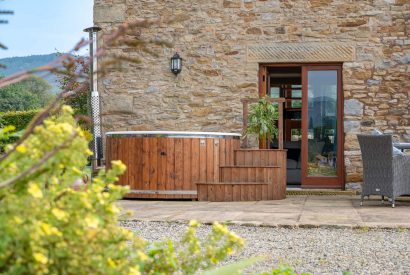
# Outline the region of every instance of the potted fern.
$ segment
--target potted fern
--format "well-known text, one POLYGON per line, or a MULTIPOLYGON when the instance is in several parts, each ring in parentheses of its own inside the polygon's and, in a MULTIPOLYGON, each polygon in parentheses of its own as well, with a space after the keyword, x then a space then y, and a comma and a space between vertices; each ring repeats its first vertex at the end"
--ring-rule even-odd
POLYGON ((278 130, 275 124, 275 121, 278 120, 278 112, 276 107, 264 97, 260 99, 257 103, 250 106, 248 121, 248 126, 246 130, 246 135, 250 134, 254 134, 258 135, 259 139, 259 146, 261 150, 267 148, 267 142, 271 142, 273 138, 277 135, 278 130))

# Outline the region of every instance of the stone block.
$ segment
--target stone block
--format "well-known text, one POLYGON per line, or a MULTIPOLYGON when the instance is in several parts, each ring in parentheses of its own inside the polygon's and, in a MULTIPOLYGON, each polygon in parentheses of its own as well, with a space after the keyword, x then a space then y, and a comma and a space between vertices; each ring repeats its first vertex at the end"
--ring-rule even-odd
POLYGON ((330 5, 332 2, 332 0, 310 0, 307 2, 309 2, 311 7, 321 7, 330 5))
POLYGON ((252 28, 248 28, 246 31, 247 34, 257 35, 261 35, 262 34, 262 30, 260 28, 254 27, 250 27, 252 28))
MULTIPOLYGON (((345 189, 348 190, 361 190, 362 186, 361 188, 361 183, 360 181, 358 182, 347 182, 345 185, 345 189)), ((357 177, 354 177, 350 176, 349 180, 358 180, 361 178, 357 177)))
POLYGON ((150 88, 149 86, 145 92, 146 93, 148 94, 157 93, 160 91, 158 87, 154 86, 150 86, 150 88))
POLYGON ((94 6, 94 23, 98 24, 99 23, 121 23, 125 21, 126 11, 126 5, 122 4, 118 5, 110 5, 94 6))
POLYGON ((367 19, 358 17, 359 18, 353 18, 341 19, 343 20, 339 23, 338 24, 339 27, 356 27, 364 25, 368 23, 368 21, 367 19))
POLYGON ((381 81, 380 80, 370 79, 368 81, 367 79, 367 84, 370 86, 375 86, 379 85, 381 81))
POLYGON ((133 96, 122 94, 115 94, 108 97, 104 97, 103 102, 103 104, 102 113, 107 114, 129 113, 133 113, 133 96))
POLYGON ((361 126, 368 127, 373 126, 375 123, 373 119, 364 119, 366 120, 362 120, 360 123, 361 126))
POLYGON ((356 99, 349 99, 344 102, 344 114, 346 115, 355 116, 359 116, 363 115, 363 110, 364 104, 358 100, 356 99))
POLYGON ((357 135, 353 134, 346 134, 345 139, 345 150, 360 150, 359 144, 358 142, 357 135))
POLYGON ((360 131, 360 121, 345 121, 344 124, 344 131, 346 134, 349 133, 359 133, 360 131))
POLYGON ((230 0, 224 0, 223 3, 223 7, 226 8, 241 8, 241 2, 243 1, 239 0, 234 0, 228 1, 230 0))

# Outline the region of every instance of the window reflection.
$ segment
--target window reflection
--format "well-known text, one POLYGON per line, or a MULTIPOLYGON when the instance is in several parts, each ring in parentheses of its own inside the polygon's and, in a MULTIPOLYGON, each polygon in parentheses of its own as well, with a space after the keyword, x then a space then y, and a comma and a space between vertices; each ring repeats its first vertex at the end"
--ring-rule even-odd
POLYGON ((337 71, 309 71, 308 74, 308 158, 308 176, 337 176, 336 164, 337 158, 337 132, 336 128, 337 118, 337 71))

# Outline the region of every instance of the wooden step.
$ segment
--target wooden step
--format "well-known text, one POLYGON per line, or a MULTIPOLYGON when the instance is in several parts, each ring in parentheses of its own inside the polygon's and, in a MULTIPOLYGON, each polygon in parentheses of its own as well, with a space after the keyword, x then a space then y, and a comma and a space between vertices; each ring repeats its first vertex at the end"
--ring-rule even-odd
POLYGON ((198 201, 213 201, 217 202, 232 201, 254 201, 265 200, 269 199, 268 196, 268 188, 269 184, 262 182, 196 182, 198 193, 198 201))
POLYGON ((220 170, 220 181, 223 182, 270 182, 274 179, 276 175, 280 174, 281 168, 279 167, 268 167, 238 166, 224 166, 219 168, 220 170))
POLYGON ((238 149, 234 151, 234 164, 237 165, 265 166, 272 166, 283 165, 283 161, 284 159, 286 164, 286 150, 254 149, 238 149))

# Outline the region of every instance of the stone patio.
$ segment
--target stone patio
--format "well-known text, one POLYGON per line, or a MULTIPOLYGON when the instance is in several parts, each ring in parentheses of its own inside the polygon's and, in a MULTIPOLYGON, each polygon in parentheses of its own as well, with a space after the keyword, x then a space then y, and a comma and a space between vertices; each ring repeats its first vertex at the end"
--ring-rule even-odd
POLYGON ((280 227, 339 227, 400 228, 410 228, 410 198, 403 198, 398 200, 396 208, 391 208, 390 204, 386 203, 382 205, 378 197, 372 197, 371 200, 366 200, 363 207, 360 207, 360 198, 356 196, 315 196, 306 195, 302 196, 288 196, 286 200, 274 201, 244 202, 214 202, 180 201, 136 200, 120 200, 119 205, 126 210, 130 210, 131 214, 125 219, 130 220, 153 221, 186 222, 193 219, 206 223, 217 221, 238 224, 280 227))

